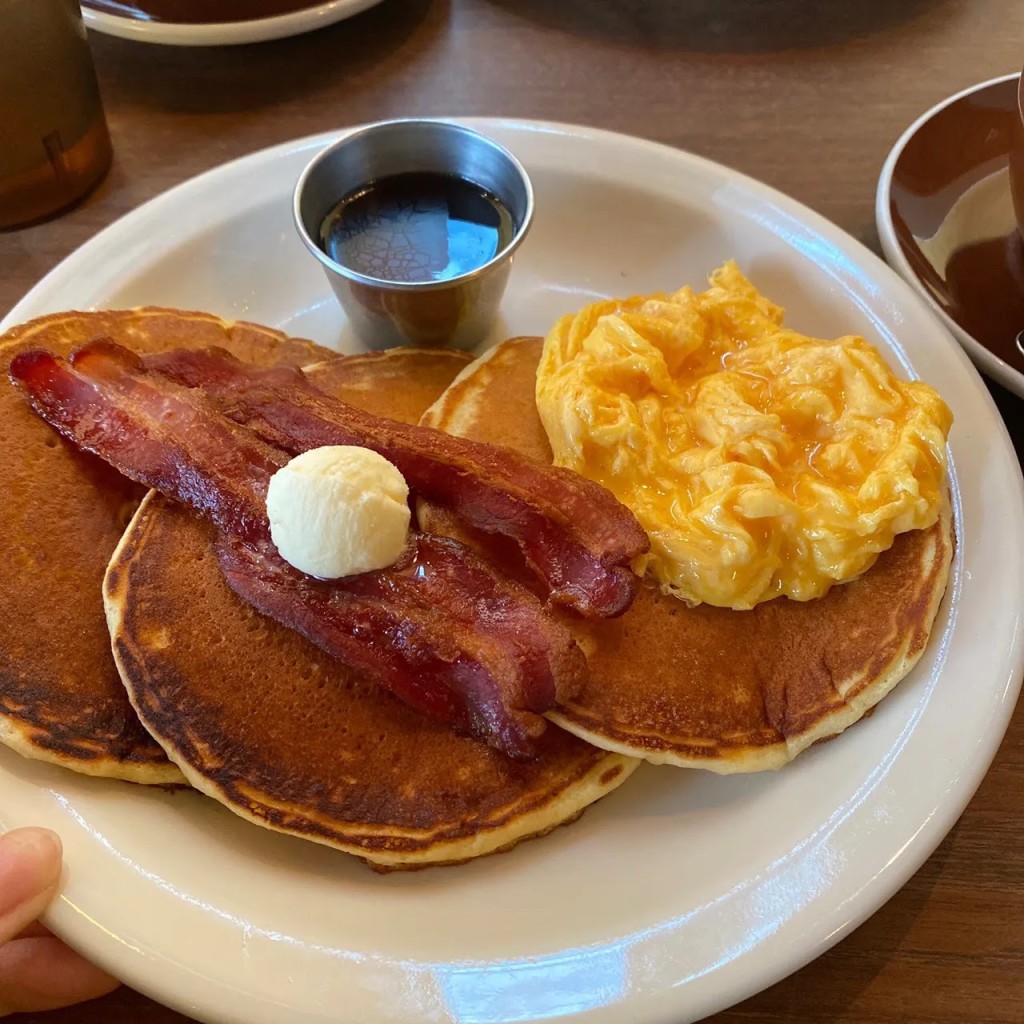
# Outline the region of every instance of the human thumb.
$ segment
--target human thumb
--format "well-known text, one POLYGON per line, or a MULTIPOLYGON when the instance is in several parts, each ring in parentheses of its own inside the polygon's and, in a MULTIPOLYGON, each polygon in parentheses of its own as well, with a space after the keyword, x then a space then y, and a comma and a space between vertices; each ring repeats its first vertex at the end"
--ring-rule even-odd
POLYGON ((59 837, 50 830, 39 828, 20 828, 0 836, 0 945, 17 935, 43 912, 55 894, 59 883, 62 861, 62 847, 59 837))

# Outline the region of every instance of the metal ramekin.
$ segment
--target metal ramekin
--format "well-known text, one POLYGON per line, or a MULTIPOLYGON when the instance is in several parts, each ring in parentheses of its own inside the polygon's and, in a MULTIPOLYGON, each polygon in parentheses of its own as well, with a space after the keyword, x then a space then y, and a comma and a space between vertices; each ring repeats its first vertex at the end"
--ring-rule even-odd
POLYGON ((335 293, 360 339, 371 348, 382 349, 402 345, 471 349, 483 340, 493 323, 510 274, 513 255, 529 229, 533 214, 533 194, 530 180, 520 163, 502 146, 478 132, 456 124, 433 120, 394 120, 374 124, 351 133, 318 154, 302 172, 294 192, 294 222, 307 249, 319 260, 335 293), (405 172, 435 172, 460 176, 493 194, 505 204, 513 219, 514 235, 507 245, 483 266, 449 280, 419 283, 393 282, 366 276, 330 258, 319 243, 322 222, 342 197, 382 177, 405 172))

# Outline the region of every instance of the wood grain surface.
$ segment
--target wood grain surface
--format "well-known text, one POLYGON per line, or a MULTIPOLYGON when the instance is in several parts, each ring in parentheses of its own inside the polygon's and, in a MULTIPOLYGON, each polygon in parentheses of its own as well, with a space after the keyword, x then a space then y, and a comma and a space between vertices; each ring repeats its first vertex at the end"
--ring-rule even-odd
MULTIPOLYGON (((239 48, 207 50, 154 47, 93 35, 91 40, 117 155, 109 177, 78 209, 50 223, 0 235, 0 314, 4 314, 33 283, 91 235, 143 201, 216 164, 297 136, 387 116, 488 114, 581 122, 639 135, 694 151, 755 176, 813 207, 877 251, 872 207, 876 178, 887 151, 908 123, 937 100, 971 83, 1019 69, 1024 58, 1024 4, 1011 0, 388 0, 356 18, 303 37, 239 48)), ((953 832, 904 889, 853 934, 795 975, 712 1019, 717 1024, 832 1024, 1009 1024, 1024 1020, 1024 714, 1017 714, 988 776, 953 832)), ((186 1019, 124 988, 107 998, 69 1010, 9 1018, 19 1024, 167 1024, 186 1019)), ((1001 411, 1024 454, 1022 402, 994 388, 1001 411)))

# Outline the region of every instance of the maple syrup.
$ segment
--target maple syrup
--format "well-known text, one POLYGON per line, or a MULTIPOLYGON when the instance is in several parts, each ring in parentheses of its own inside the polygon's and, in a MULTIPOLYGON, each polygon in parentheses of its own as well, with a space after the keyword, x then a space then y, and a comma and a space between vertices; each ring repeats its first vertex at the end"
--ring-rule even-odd
POLYGON ((512 239, 516 232, 511 213, 499 198, 473 183, 459 176, 430 172, 409 172, 382 177, 344 196, 325 217, 320 230, 320 242, 325 252, 339 264, 366 277, 394 283, 424 283, 446 281, 463 276, 489 263, 512 239))

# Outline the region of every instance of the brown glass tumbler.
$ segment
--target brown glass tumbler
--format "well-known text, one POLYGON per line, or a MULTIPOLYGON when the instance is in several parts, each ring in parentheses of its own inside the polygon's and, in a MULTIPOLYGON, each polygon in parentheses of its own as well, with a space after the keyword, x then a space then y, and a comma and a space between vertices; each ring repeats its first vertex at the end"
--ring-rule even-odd
POLYGON ((78 0, 0 0, 0 229, 16 226, 53 215, 77 201, 102 178, 111 164, 111 145, 78 0))

